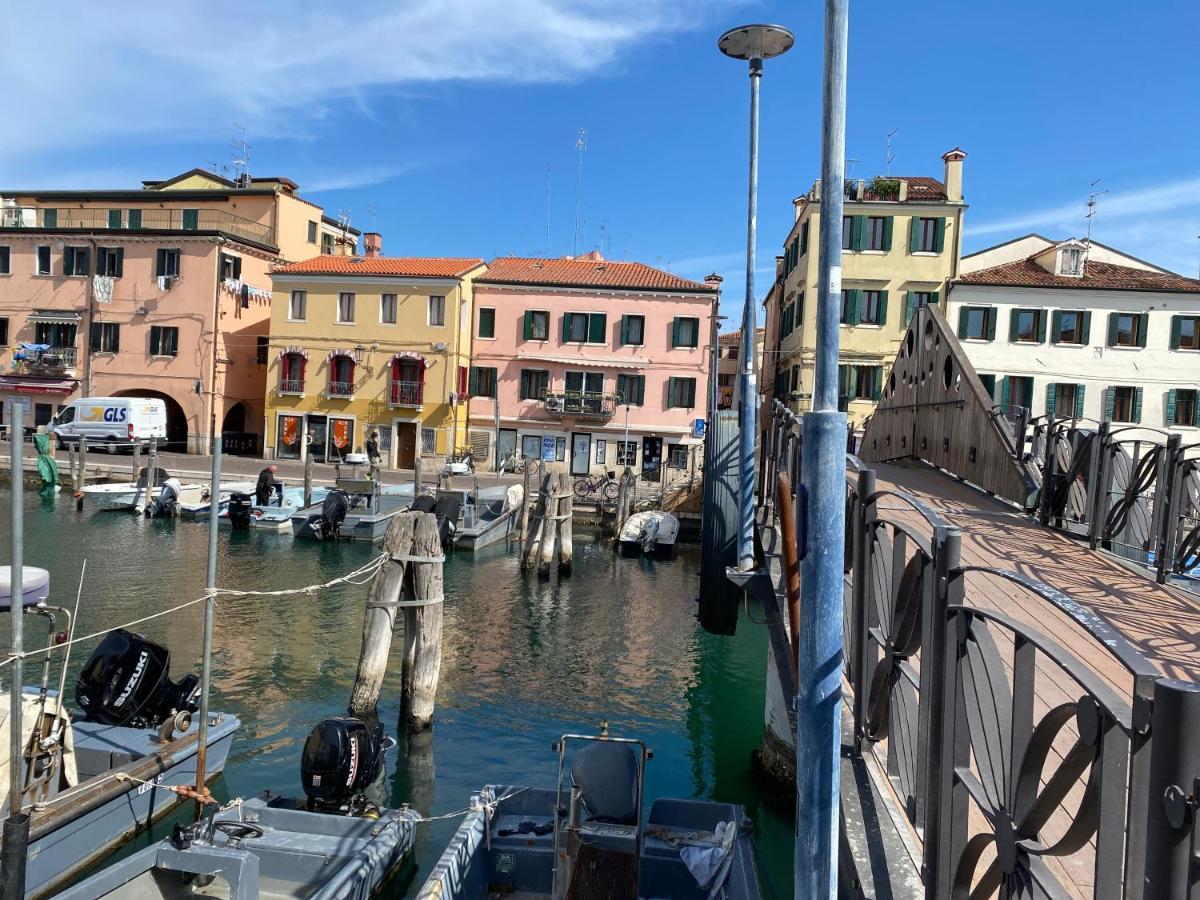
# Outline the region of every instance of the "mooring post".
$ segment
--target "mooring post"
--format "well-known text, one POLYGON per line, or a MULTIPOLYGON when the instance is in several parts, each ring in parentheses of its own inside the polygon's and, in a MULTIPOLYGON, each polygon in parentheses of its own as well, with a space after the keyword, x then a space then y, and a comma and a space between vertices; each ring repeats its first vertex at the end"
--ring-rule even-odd
POLYGON ((349 714, 357 716, 374 711, 386 672, 407 565, 403 557, 412 555, 415 513, 406 512, 393 516, 384 537, 383 551, 389 557, 373 577, 367 596, 359 663, 349 706, 349 714))
POLYGON ((559 491, 562 498, 559 505, 559 571, 569 573, 572 567, 573 559, 573 493, 570 487, 569 477, 564 473, 560 474, 559 491))
POLYGON ((422 494, 422 460, 419 452, 414 459, 413 481, 414 487, 414 499, 422 494))
POLYGON ((413 548, 412 606, 405 607, 405 637, 404 670, 402 674, 402 708, 405 712, 405 721, 410 730, 426 730, 432 723, 442 654, 443 592, 443 557, 436 516, 431 513, 418 513, 415 517, 413 548))
POLYGON ((303 506, 306 508, 312 504, 313 472, 313 457, 310 453, 306 453, 304 463, 303 506))
POLYGON ((151 436, 149 448, 149 469, 147 477, 147 503, 151 498, 152 489, 158 486, 156 481, 158 461, 157 444, 157 440, 156 436, 151 436))
POLYGON ((544 483, 547 492, 546 513, 543 519, 540 562, 538 568, 539 574, 549 575, 552 567, 557 568, 557 552, 558 520, 561 490, 560 486, 561 474, 548 476, 544 483))
POLYGON ((529 510, 533 480, 533 464, 527 461, 523 475, 522 509, 520 514, 519 539, 523 546, 528 534, 529 522, 529 510))
POLYGON ((550 492, 549 485, 550 474, 543 473, 538 498, 529 531, 526 538, 522 553, 522 568, 527 570, 536 569, 547 512, 547 497, 550 492))
POLYGON ((628 469, 622 473, 619 481, 618 490, 618 498, 615 513, 615 533, 614 540, 619 542, 619 535, 625 519, 625 510, 628 497, 628 480, 627 475, 628 469))
POLYGON ((74 491, 77 511, 82 510, 84 498, 82 491, 82 487, 86 485, 87 438, 81 436, 78 442, 77 452, 78 466, 78 473, 74 491))

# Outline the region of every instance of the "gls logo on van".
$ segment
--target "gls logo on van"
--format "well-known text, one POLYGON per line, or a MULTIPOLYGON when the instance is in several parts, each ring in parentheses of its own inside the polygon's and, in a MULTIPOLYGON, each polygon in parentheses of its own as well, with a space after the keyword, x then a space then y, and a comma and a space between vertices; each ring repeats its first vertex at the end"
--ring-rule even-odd
POLYGON ((102 421, 116 423, 126 422, 129 407, 91 407, 84 414, 80 416, 81 421, 97 422, 102 421))

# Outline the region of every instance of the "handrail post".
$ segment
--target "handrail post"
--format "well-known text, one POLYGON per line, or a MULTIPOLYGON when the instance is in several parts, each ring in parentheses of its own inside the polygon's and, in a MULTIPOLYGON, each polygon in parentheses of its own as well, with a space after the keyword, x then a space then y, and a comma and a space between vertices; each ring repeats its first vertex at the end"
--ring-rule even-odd
POLYGON ((1173 569, 1174 546, 1176 535, 1175 520, 1177 515, 1181 485, 1178 465, 1181 455, 1180 451, 1182 436, 1176 432, 1168 436, 1166 445, 1162 452, 1166 453, 1157 480, 1154 501, 1154 507, 1157 521, 1156 560, 1156 582, 1166 584, 1173 569))
POLYGON ((1111 503, 1110 483, 1112 472, 1112 465, 1110 449, 1111 443, 1111 429, 1106 421, 1101 427, 1100 466, 1098 477, 1096 503, 1096 515, 1097 525, 1096 542, 1091 545, 1093 549, 1102 544, 1107 549, 1110 542, 1105 537, 1104 530, 1111 503))
POLYGON ((854 523, 854 560, 852 576, 853 620, 850 661, 852 674, 854 739, 856 752, 862 753, 865 730, 866 695, 868 679, 866 651, 867 645, 869 586, 870 534, 875 517, 873 502, 869 500, 876 491, 875 470, 865 469, 858 473, 853 519, 854 523), (873 508, 868 512, 869 502, 873 508))
POLYGON ((1099 480, 1102 468, 1102 458, 1107 437, 1109 425, 1107 421, 1101 423, 1097 432, 1092 435, 1087 481, 1087 504, 1088 538, 1090 549, 1096 549, 1099 537, 1099 523, 1097 514, 1099 506, 1099 480))
POLYGON ((1039 500, 1039 521, 1044 526, 1049 526, 1052 484, 1055 477, 1056 462, 1055 443, 1057 435, 1057 427, 1053 417, 1048 416, 1046 426, 1046 437, 1044 451, 1042 484, 1039 500))
POLYGON ((1149 790, 1146 822, 1129 822, 1129 841, 1142 839, 1134 828, 1145 826, 1145 898, 1182 898, 1192 896, 1197 884, 1197 873, 1192 851, 1196 826, 1195 797, 1200 774, 1200 685, 1164 678, 1155 683, 1154 693, 1149 790))

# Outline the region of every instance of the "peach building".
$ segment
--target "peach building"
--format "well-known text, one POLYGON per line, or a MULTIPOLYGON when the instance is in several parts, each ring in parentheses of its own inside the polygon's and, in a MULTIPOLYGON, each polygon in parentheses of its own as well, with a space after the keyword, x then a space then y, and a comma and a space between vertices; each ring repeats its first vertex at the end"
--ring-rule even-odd
POLYGON ((168 180, 150 181, 132 190, 0 190, 0 395, 6 422, 15 402, 27 409, 26 422, 47 424, 60 405, 81 396, 146 396, 164 399, 168 412, 168 436, 172 449, 208 452, 214 432, 225 434, 227 451, 255 454, 261 451, 271 296, 270 267, 279 262, 308 258, 325 249, 352 253, 359 233, 324 216, 321 207, 301 198, 296 184, 287 178, 241 176, 235 181, 196 168, 168 180))
POLYGON ((697 283, 639 263, 606 261, 596 251, 583 257, 557 259, 499 258, 474 283, 474 320, 469 388, 469 431, 477 456, 494 463, 497 432, 501 458, 513 453, 549 461, 551 468, 584 475, 630 465, 638 472, 657 472, 660 465, 686 467, 699 440, 693 437, 696 420, 706 418, 714 321, 719 295, 719 276, 697 283))

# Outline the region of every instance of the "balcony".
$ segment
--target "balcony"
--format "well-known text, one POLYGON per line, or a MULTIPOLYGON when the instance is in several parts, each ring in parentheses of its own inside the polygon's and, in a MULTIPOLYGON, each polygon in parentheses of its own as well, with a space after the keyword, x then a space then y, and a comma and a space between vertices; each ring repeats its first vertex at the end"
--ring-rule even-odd
POLYGON ((42 350, 32 350, 24 349, 20 351, 24 356, 25 369, 31 374, 64 374, 69 371, 74 370, 77 364, 77 349, 73 346, 66 347, 52 346, 42 350))
POLYGON ((414 406, 418 407, 423 405, 423 382, 417 381, 401 381, 393 380, 390 385, 389 404, 393 406, 414 406))
POLYGON ((2 207, 0 211, 0 232, 12 230, 32 230, 45 231, 182 232, 217 233, 275 248, 275 232, 273 227, 217 209, 188 209, 132 208, 119 209, 31 207, 2 207))
POLYGON ((284 379, 280 381, 279 393, 282 395, 303 395, 304 391, 304 384, 303 379, 284 379))
POLYGON ((354 383, 351 381, 330 381, 326 393, 328 397, 347 399, 352 398, 354 393, 354 383))
POLYGON ((561 417, 574 417, 587 419, 604 420, 611 419, 620 400, 619 395, 593 392, 563 392, 546 394, 543 399, 543 408, 549 414, 561 417))
POLYGON ((903 179, 896 179, 884 177, 877 177, 868 182, 862 179, 844 182, 845 199, 849 201, 902 202, 906 199, 907 191, 907 181, 903 179))

